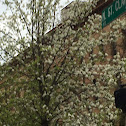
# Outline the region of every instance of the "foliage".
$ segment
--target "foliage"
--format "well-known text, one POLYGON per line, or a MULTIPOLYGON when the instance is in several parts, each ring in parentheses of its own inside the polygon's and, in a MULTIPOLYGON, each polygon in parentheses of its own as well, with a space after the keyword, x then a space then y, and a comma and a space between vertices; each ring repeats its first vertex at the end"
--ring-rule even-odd
POLYGON ((0 29, 0 36, 1 34, 0 43, 1 50, 5 54, 0 56, 6 61, 0 68, 1 82, 0 89, 1 87, 0 98, 0 125, 15 126, 35 126, 62 125, 66 126, 68 125, 75 126, 79 125, 94 126, 110 126, 115 125, 118 112, 114 106, 114 102, 113 91, 118 84, 118 80, 126 77, 126 58, 121 56, 119 50, 116 50, 116 54, 112 55, 108 48, 111 43, 117 43, 119 38, 123 36, 120 31, 120 29, 126 29, 126 21, 117 19, 112 24, 111 22, 109 31, 101 30, 101 16, 96 14, 90 15, 84 25, 82 27, 80 20, 84 19, 92 12, 91 8, 96 6, 97 0, 90 1, 82 6, 85 7, 77 8, 79 1, 77 1, 76 6, 73 6, 73 9, 76 14, 76 18, 70 18, 55 28, 56 18, 56 13, 58 8, 59 0, 32 0, 26 3, 24 1, 14 0, 5 0, 4 3, 10 11, 9 14, 2 15, 1 20, 5 20, 5 29, 0 29), (53 31, 47 32, 48 31, 53 28, 53 31), (107 47, 108 50, 102 50, 107 47), (85 14, 82 14, 82 9, 85 14))

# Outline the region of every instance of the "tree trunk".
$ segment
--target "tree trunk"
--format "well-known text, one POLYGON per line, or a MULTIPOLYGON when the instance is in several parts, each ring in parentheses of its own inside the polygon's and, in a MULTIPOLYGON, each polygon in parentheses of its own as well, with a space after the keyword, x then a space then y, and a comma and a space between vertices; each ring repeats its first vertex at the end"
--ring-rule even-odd
POLYGON ((45 120, 44 121, 43 119, 42 124, 41 126, 49 126, 49 121, 45 120))

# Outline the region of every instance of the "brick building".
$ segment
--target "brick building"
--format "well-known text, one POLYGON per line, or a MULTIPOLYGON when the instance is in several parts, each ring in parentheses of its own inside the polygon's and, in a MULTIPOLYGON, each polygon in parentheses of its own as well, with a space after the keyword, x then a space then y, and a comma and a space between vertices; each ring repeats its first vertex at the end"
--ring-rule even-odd
MULTIPOLYGON (((92 32, 91 36, 89 37, 94 38, 94 42, 102 36, 106 37, 108 35, 104 36, 104 32, 109 34, 108 38, 106 38, 106 44, 104 44, 105 39, 101 40, 101 44, 98 45, 91 48, 91 52, 90 50, 83 58, 83 60, 88 64, 90 61, 93 67, 90 67, 86 74, 85 74, 83 81, 87 86, 85 86, 85 88, 89 88, 87 99, 90 99, 89 105, 90 104, 94 103, 94 106, 92 105, 90 108, 86 107, 86 110, 92 115, 92 118, 97 119, 93 117, 93 116, 98 115, 97 114, 103 118, 102 122, 106 121, 107 122, 106 126, 112 125, 113 126, 117 125, 121 125, 120 117, 114 117, 114 115, 111 115, 112 111, 116 111, 115 113, 119 113, 117 111, 119 110, 115 109, 114 96, 113 94, 115 90, 119 88, 119 85, 124 84, 126 83, 126 77, 122 69, 125 68, 123 64, 119 65, 120 66, 122 66, 114 73, 116 74, 112 74, 111 78, 108 78, 111 80, 112 78, 112 82, 107 80, 108 79, 104 80, 104 75, 108 76, 103 73, 105 72, 103 69, 107 68, 108 66, 112 66, 112 67, 105 70, 108 71, 108 75, 112 68, 113 67, 114 67, 118 66, 118 64, 119 60, 125 61, 126 55, 126 12, 124 9, 124 13, 119 16, 113 21, 111 22, 101 30, 96 32, 92 32), (119 31, 115 34, 122 34, 116 38, 112 35, 112 34, 114 30, 117 31, 115 30, 119 31), (101 90, 105 90, 107 89, 108 91, 108 96, 104 94, 101 90), (106 113, 107 116, 102 116, 105 115, 104 111, 108 110, 107 109, 107 108, 111 108, 108 113, 106 113), (93 86, 92 84, 101 86, 102 87, 98 89, 98 87, 97 86, 93 86), (121 27, 119 26, 123 21, 124 25, 124 26, 121 27), (95 94, 91 97, 92 94, 90 93, 89 92, 97 93, 95 94), (85 75, 88 74, 89 72, 89 76, 93 76, 91 78, 85 75), (97 66, 98 67, 102 67, 97 70, 97 66), (95 107, 95 104, 98 104, 99 103, 98 107, 97 105, 95 107), (112 99, 111 101, 109 98, 110 96, 112 99), (105 109, 100 109, 103 107, 105 109), (112 121, 111 125, 110 121, 112 121), (110 83, 111 85, 107 84, 110 83), (100 52, 101 54, 98 53, 100 52)), ((113 0, 109 0, 106 2, 105 0, 101 0, 99 1, 98 1, 97 5, 89 15, 84 20, 84 22, 81 22, 79 25, 75 26, 75 30, 78 27, 83 27, 83 26, 88 20, 92 14, 102 15, 102 11, 109 6, 115 1, 113 0)), ((67 6, 62 10, 62 14, 65 13, 65 15, 63 15, 63 19, 65 19, 64 16, 68 19, 70 7, 74 7, 74 2, 73 2, 67 6), (68 10, 68 14, 66 17, 67 12, 68 10)), ((96 21, 93 25, 97 25, 100 22, 96 21)), ((99 125, 106 125, 99 122, 99 125)), ((125 0, 123 2, 126 4, 125 0)), ((119 8, 119 4, 118 2, 118 6, 119 8)), ((87 101, 86 100, 85 105, 87 101)), ((101 24, 102 26, 102 21, 101 24)), ((96 124, 91 124, 94 125, 96 124)))

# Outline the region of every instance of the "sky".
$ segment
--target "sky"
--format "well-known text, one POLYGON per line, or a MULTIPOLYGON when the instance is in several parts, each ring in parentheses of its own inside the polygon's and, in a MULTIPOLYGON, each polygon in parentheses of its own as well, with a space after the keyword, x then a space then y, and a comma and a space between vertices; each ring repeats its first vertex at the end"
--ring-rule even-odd
MULTIPOLYGON (((71 2, 75 0, 60 0, 60 5, 63 7, 61 9, 71 2)), ((0 13, 1 15, 4 10, 5 12, 5 6, 2 5, 0 1, 0 13)))
POLYGON ((75 0, 61 0, 60 4, 64 7, 71 2, 75 0))
MULTIPOLYGON (((60 0, 60 6, 63 6, 58 10, 61 11, 61 9, 65 7, 67 5, 73 1, 75 0, 60 0)), ((5 10, 6 12, 6 6, 2 5, 1 0, 0 3, 0 16, 5 10)), ((3 64, 3 62, 0 56, 0 64, 3 64)), ((4 27, 3 26, 0 22, 0 28, 4 27)), ((0 51, 0 53, 1 53, 1 52, 0 51)))

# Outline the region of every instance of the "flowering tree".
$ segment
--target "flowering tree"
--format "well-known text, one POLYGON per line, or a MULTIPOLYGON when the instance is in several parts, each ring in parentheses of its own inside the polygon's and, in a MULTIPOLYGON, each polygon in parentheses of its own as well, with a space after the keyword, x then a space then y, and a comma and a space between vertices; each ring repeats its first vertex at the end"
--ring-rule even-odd
POLYGON ((101 30, 101 16, 96 14, 92 14, 92 8, 96 6, 97 0, 80 5, 78 0, 72 8, 71 15, 76 15, 76 19, 72 16, 67 20, 55 28, 56 18, 56 13, 58 8, 59 0, 31 0, 30 2, 24 3, 24 1, 14 0, 5 0, 4 3, 9 10, 9 14, 4 13, 1 18, 2 21, 6 21, 3 28, 0 29, 0 48, 3 53, 1 57, 5 62, 0 68, 1 79, 0 106, 1 113, 0 114, 0 125, 19 125, 23 126, 27 125, 32 126, 65 125, 88 125, 115 125, 116 123, 118 112, 114 106, 113 90, 118 84, 119 80, 125 78, 126 65, 126 61, 125 57, 122 57, 118 50, 116 49, 118 40, 124 35, 120 31, 122 28, 125 32, 126 24, 125 19, 114 21, 110 26, 110 30, 106 32, 101 30), (85 20, 88 15, 88 19, 84 24, 81 21, 85 20), (106 50, 109 46, 111 51, 106 50), (50 29, 54 29, 48 33, 50 29))

